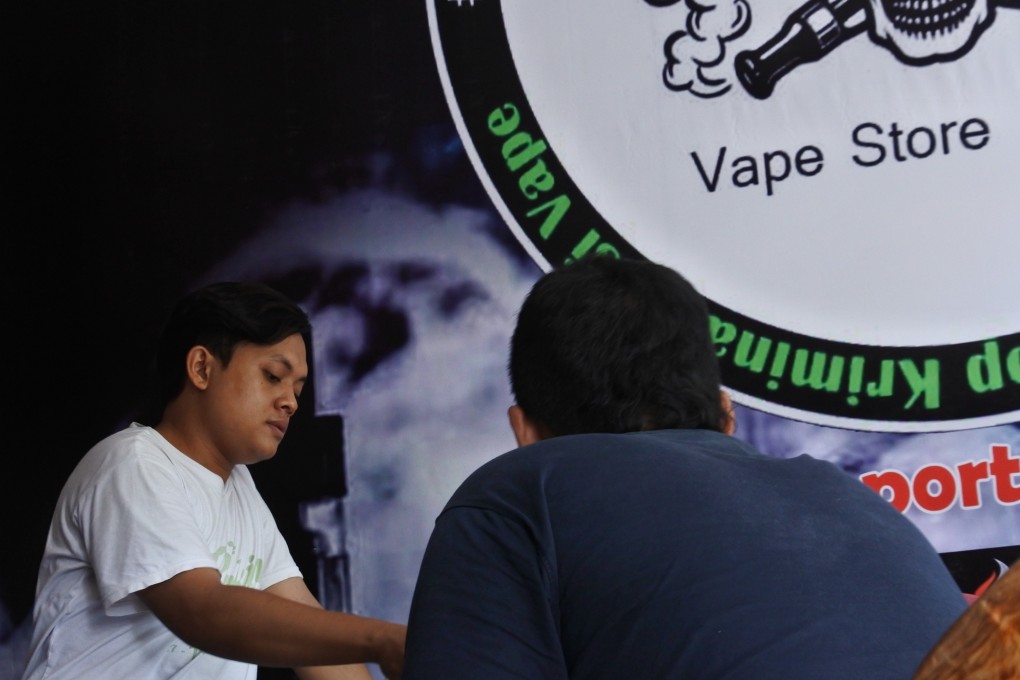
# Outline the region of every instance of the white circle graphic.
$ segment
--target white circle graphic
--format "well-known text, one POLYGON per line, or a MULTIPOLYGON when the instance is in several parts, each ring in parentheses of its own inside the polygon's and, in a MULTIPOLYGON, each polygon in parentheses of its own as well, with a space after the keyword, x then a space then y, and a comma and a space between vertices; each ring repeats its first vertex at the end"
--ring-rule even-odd
POLYGON ((884 17, 883 0, 779 0, 775 2, 656 0, 596 4, 575 0, 430 1, 429 18, 440 77, 467 152, 497 209, 528 251, 546 270, 596 246, 613 250, 600 226, 629 250, 682 271, 721 313, 713 321, 727 385, 745 405, 809 422, 877 431, 933 431, 982 427, 1020 420, 1020 269, 1011 262, 1020 248, 1020 2, 951 2, 959 7, 901 31, 902 16, 884 17))

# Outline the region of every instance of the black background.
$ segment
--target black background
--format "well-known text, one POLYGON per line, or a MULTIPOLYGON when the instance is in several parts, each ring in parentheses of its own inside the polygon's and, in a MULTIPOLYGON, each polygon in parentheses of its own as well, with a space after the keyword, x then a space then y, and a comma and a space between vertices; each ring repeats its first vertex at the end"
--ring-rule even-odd
POLYGON ((422 193, 438 202, 461 190, 470 201, 485 200, 468 162, 444 170, 444 183, 430 186, 430 169, 420 159, 423 133, 455 134, 435 67, 424 2, 393 0, 153 2, 137 1, 63 2, 19 3, 4 12, 10 54, 5 67, 7 120, 4 149, 9 173, 5 191, 7 350, 8 455, 2 497, 4 557, 0 574, 0 594, 15 626, 30 613, 37 569, 52 508, 64 479, 87 448, 122 424, 139 405, 153 343, 168 306, 242 237, 264 225, 275 209, 299 197, 309 201, 366 181, 365 156, 377 150, 396 155, 422 193))

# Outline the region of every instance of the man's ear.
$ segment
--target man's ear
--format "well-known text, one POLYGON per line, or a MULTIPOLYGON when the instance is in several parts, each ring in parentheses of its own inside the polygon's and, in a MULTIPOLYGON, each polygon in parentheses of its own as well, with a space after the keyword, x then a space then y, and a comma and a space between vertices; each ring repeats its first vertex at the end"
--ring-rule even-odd
POLYGON ((729 395, 725 390, 720 390, 720 396, 723 414, 722 433, 729 435, 733 435, 736 430, 736 422, 733 403, 729 395))
POLYGON ((509 421, 518 445, 522 447, 542 440, 547 438, 544 426, 530 418, 518 405, 515 404, 509 407, 508 412, 509 421))
POLYGON ((205 390, 208 386, 213 360, 213 356, 205 346, 197 345, 190 349, 186 356, 186 373, 189 384, 190 383, 199 390, 205 390))

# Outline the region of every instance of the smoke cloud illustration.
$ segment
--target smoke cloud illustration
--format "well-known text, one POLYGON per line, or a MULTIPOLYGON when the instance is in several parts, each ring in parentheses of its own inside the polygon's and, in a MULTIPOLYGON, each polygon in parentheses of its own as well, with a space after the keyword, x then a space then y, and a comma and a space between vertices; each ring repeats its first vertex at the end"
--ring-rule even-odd
MULTIPOLYGON (((726 44, 744 34, 751 24, 751 10, 746 0, 722 0, 718 2, 699 2, 695 0, 682 0, 687 12, 684 29, 673 32, 664 43, 665 64, 663 70, 663 82, 668 89, 675 91, 686 91, 698 97, 709 98, 721 96, 732 88, 731 66, 726 60, 726 44)), ((667 1, 646 0, 651 6, 662 7, 680 4, 681 0, 667 1)))

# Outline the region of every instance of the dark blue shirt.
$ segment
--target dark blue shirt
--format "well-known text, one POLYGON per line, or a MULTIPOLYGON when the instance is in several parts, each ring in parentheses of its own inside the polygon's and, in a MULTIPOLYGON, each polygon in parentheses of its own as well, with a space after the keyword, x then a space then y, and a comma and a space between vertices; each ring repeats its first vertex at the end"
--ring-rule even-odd
POLYGON ((601 679, 908 680, 930 648, 965 609, 965 600, 941 559, 919 530, 881 497, 833 464, 804 456, 791 459, 769 458, 731 436, 699 430, 559 437, 509 452, 480 467, 461 485, 438 518, 426 550, 410 610, 404 680, 601 679))

